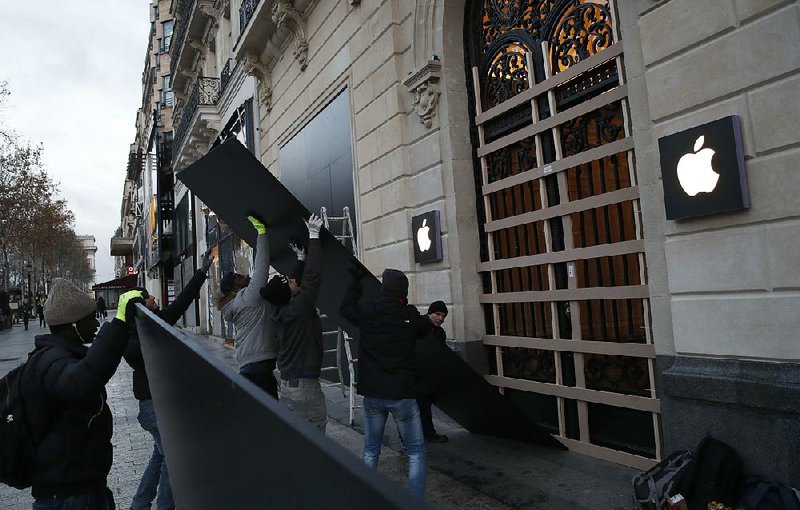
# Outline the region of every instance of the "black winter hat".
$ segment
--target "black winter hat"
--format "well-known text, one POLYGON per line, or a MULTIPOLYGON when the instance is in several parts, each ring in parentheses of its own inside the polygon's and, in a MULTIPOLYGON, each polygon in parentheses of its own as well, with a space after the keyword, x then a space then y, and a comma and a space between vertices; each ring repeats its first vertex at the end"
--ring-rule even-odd
POLYGON ((388 296, 407 298, 409 284, 408 279, 402 271, 386 268, 382 275, 382 292, 388 296))
POLYGON ((281 275, 276 275, 270 279, 266 286, 259 289, 260 296, 274 306, 279 307, 289 302, 291 298, 291 294, 287 279, 281 275))
POLYGON ((222 294, 227 294, 232 291, 235 283, 235 278, 236 274, 233 272, 228 272, 220 281, 220 290, 222 294))
POLYGON ((430 305, 427 312, 427 316, 433 313, 443 313, 446 317, 448 314, 448 309, 443 301, 439 300, 432 303, 430 305))

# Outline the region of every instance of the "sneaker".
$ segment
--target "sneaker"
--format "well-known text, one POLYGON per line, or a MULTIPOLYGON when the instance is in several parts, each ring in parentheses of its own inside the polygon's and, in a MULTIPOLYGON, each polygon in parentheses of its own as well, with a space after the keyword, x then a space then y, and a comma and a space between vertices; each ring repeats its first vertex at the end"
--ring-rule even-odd
POLYGON ((427 442, 441 443, 449 441, 447 436, 443 434, 433 433, 433 434, 424 437, 427 442))

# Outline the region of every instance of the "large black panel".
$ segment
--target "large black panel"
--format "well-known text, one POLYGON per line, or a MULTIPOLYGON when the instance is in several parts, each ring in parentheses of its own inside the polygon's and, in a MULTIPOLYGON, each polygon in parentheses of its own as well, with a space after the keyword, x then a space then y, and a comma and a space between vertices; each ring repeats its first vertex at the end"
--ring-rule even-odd
MULTIPOLYGON (((182 181, 230 227, 251 245, 255 244, 256 232, 246 218, 249 211, 254 211, 264 218, 270 240, 271 265, 285 274, 293 268, 296 256, 287 246, 289 239, 306 239, 307 231, 302 219, 310 216, 308 210, 234 138, 223 143, 176 176, 182 181), (218 175, 225 175, 226 186, 220 186, 218 175)), ((518 412, 515 407, 456 354, 431 337, 418 343, 417 355, 418 375, 425 390, 434 395, 437 406, 470 432, 510 437, 557 447, 562 446, 534 423, 518 412)), ((341 327, 357 339, 359 330, 340 315, 341 299, 353 279, 346 269, 354 256, 324 228, 321 234, 322 253, 321 268, 321 287, 317 304, 333 323, 341 327)), ((364 267, 362 299, 369 299, 380 291, 380 282, 364 267)))
POLYGON ((192 341, 139 305, 136 321, 177 507, 198 510, 269 508, 280 509, 341 509, 378 508, 410 509, 424 506, 398 486, 386 480, 355 457, 224 364, 197 348, 192 341))

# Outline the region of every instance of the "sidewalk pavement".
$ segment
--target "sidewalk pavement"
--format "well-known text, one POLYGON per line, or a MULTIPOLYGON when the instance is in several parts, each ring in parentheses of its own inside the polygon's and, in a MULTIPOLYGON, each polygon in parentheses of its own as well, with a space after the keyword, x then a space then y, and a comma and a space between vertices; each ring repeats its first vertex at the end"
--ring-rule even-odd
MULTIPOLYGON (((428 500, 433 508, 458 510, 521 509, 554 510, 626 510, 631 508, 630 483, 634 470, 570 452, 563 452, 519 442, 471 434, 434 408, 434 423, 438 432, 449 435, 449 443, 428 444, 428 500)), ((114 418, 114 460, 108 482, 115 495, 117 509, 127 509, 152 451, 152 439, 137 423, 138 405, 131 392, 131 368, 123 361, 107 387, 108 399, 114 418)), ((326 435, 352 453, 354 462, 360 462, 363 445, 363 423, 361 409, 356 410, 354 428, 348 425, 348 402, 337 385, 325 388, 329 419, 326 435)), ((48 331, 32 324, 27 332, 20 326, 0 332, 0 377, 16 366, 33 347, 33 336, 48 331)), ((407 469, 406 458, 402 455, 398 434, 389 420, 379 471, 399 484, 405 484, 407 469)), ((30 490, 20 491, 0 484, 0 507, 5 510, 31 509, 30 490)), ((190 334, 200 345, 236 370, 234 351, 217 338, 190 334)))

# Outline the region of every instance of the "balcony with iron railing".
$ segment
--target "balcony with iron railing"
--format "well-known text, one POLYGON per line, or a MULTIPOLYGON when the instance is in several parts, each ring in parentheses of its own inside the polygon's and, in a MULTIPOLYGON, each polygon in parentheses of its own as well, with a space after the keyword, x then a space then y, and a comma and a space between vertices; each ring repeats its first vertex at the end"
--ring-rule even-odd
POLYGON ((295 0, 291 2, 279 2, 275 0, 244 0, 239 10, 240 32, 233 51, 236 60, 242 61, 252 54, 261 56, 263 65, 269 68, 278 54, 274 52, 264 52, 264 47, 268 44, 277 48, 283 47, 286 40, 290 37, 295 37, 294 48, 295 58, 300 62, 301 70, 305 69, 308 50, 308 42, 305 37, 305 13, 315 0, 295 0), (278 30, 278 25, 285 26, 282 30, 278 30))
POLYGON ((179 120, 174 133, 173 146, 176 160, 184 160, 188 152, 185 147, 190 141, 197 142, 192 144, 201 146, 209 141, 208 127, 214 130, 219 122, 219 117, 216 107, 221 91, 219 78, 205 77, 199 77, 194 84, 188 100, 181 110, 179 120), (187 140, 193 137, 197 140, 187 140))
POLYGON ((220 85, 221 93, 225 93, 224 92, 236 67, 236 61, 233 59, 228 59, 225 64, 220 74, 220 85))
POLYGON ((173 14, 175 22, 173 37, 171 42, 170 55, 170 67, 171 75, 175 76, 175 71, 177 67, 193 15, 195 0, 178 0, 174 3, 175 7, 173 14))

